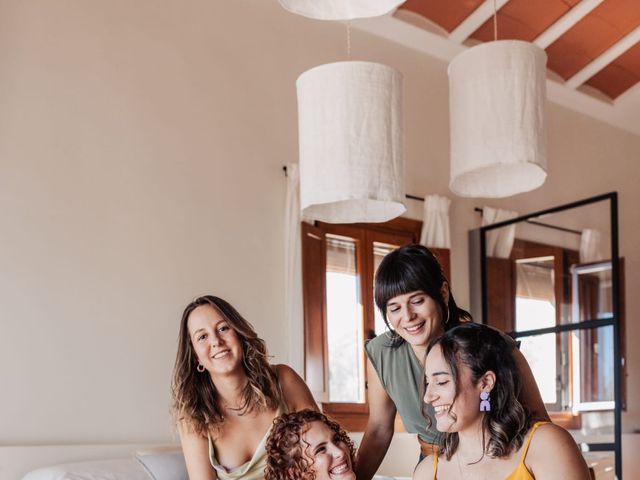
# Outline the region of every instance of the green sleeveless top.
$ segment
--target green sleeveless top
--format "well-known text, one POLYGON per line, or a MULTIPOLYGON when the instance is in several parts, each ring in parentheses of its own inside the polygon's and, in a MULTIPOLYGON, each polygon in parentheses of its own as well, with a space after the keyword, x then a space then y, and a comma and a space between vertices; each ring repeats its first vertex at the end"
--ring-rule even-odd
MULTIPOLYGON (((365 349, 370 360, 373 365, 384 388, 394 403, 401 418, 407 432, 418 434, 421 439, 428 443, 439 443, 440 434, 435 427, 434 410, 431 405, 425 405, 425 411, 431 419, 431 427, 427 428, 428 423, 422 413, 422 387, 424 370, 409 343, 402 339, 398 339, 399 345, 392 348, 392 338, 390 332, 386 332, 365 343, 365 349)), ((519 348, 519 342, 499 330, 494 329, 500 332, 510 348, 519 348)))
MULTIPOLYGON (((428 443, 438 443, 439 433, 435 427, 435 421, 431 421, 431 428, 427 429, 427 422, 422 413, 422 397, 421 393, 423 380, 424 370, 413 350, 408 342, 401 340, 397 347, 392 347, 392 338, 388 331, 365 343, 365 349, 370 360, 373 365, 384 388, 394 403, 401 418, 407 432, 417 434, 424 441, 428 443)), ((433 420, 434 412, 432 405, 427 405, 425 411, 433 420)))

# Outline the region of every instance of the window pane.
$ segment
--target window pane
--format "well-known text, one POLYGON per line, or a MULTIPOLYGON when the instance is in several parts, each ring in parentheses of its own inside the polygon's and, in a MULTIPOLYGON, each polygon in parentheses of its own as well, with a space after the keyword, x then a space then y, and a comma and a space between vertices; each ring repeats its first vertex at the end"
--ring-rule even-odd
POLYGON ((363 402, 363 357, 362 312, 356 263, 356 252, 357 244, 354 239, 333 235, 327 235, 326 289, 327 325, 329 368, 329 402, 363 402))
MULTIPOLYGON (((554 256, 541 258, 518 260, 516 265, 515 331, 523 331, 551 327, 556 324, 555 294, 554 287, 554 256)), ((555 334, 548 334, 532 337, 527 337, 527 341, 522 343, 521 348, 522 352, 528 360, 545 404, 554 405, 558 403, 558 385, 557 381, 560 375, 561 365, 558 361, 558 351, 555 334)))
POLYGON ((613 326, 606 326, 601 328, 580 330, 573 332, 572 337, 575 354, 573 361, 577 363, 576 374, 580 380, 579 397, 580 402, 579 409, 604 408, 609 404, 609 408, 613 408, 614 394, 614 381, 613 374, 614 370, 613 347, 613 326))
MULTIPOLYGON (((389 253, 397 248, 399 246, 380 242, 373 242, 373 257, 374 275, 377 270, 384 257, 389 253)), ((385 332, 387 328, 382 315, 376 305, 374 299, 375 334, 379 335, 385 332)))
POLYGON ((515 327, 516 331, 520 331, 551 327, 556 324, 554 262, 554 256, 541 258, 517 260, 515 265, 516 269, 516 316, 515 327))
POLYGON ((557 383, 560 376, 560 371, 561 365, 558 363, 555 334, 547 334, 533 337, 528 337, 522 341, 520 349, 528 361, 541 394, 544 403, 555 405, 558 401, 557 383))
POLYGON ((575 322, 609 318, 613 316, 612 270, 611 262, 608 261, 590 264, 576 264, 571 267, 572 281, 572 321, 575 322))
POLYGON ((556 334, 535 335, 518 338, 521 342, 520 349, 531 367, 545 403, 553 405, 552 411, 563 411, 575 414, 579 412, 593 412, 591 420, 593 428, 602 428, 608 433, 613 424, 613 417, 603 412, 614 408, 614 393, 613 326, 605 326, 591 329, 582 329, 556 334))

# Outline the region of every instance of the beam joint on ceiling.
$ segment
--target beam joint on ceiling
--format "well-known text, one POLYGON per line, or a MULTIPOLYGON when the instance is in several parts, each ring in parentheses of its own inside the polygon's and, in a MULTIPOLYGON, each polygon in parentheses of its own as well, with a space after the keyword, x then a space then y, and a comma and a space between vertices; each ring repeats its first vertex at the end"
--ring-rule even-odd
MULTIPOLYGON (((457 55, 468 48, 441 35, 434 34, 391 15, 366 19, 360 19, 352 21, 352 27, 357 30, 369 33, 396 43, 413 50, 448 63, 457 55)), ((623 109, 622 102, 616 101, 614 103, 602 101, 575 89, 569 88, 565 84, 551 79, 547 79, 547 94, 550 101, 556 104, 600 120, 621 129, 640 136, 640 126, 636 120, 638 111, 631 109, 623 109)), ((625 107, 628 102, 633 106, 637 94, 640 98, 640 90, 633 88, 633 95, 626 93, 620 96, 625 98, 625 107)))
MULTIPOLYGON (((632 103, 634 98, 640 99, 640 82, 637 83, 625 91, 612 101, 615 106, 621 104, 624 102, 631 101, 632 103)), ((640 100, 638 100, 638 101, 640 105, 640 100)))
POLYGON ((590 12, 605 0, 582 0, 581 2, 572 8, 552 25, 538 36, 533 42, 541 48, 545 49, 583 18, 590 12))
POLYGON ((631 32, 621 39, 575 74, 565 82, 566 86, 574 89, 581 85, 633 46, 640 41, 640 25, 631 32))
MULTIPOLYGON (((485 0, 478 8, 461 23, 450 33, 448 38, 458 43, 463 43, 466 39, 489 19, 494 15, 494 0, 485 0)), ((495 8, 498 10, 507 3, 508 0, 495 0, 495 8)), ((498 26, 498 33, 499 31, 499 24, 498 26)))

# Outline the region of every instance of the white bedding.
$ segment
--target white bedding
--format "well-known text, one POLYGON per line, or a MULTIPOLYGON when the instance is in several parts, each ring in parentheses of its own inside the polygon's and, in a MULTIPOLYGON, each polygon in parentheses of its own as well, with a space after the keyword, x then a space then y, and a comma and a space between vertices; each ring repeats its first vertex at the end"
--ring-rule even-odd
MULTIPOLYGON (((147 474, 139 462, 134 458, 121 458, 123 459, 102 460, 72 463, 40 468, 29 473, 21 479, 23 480, 149 480, 155 477, 147 474)), ((407 477, 399 477, 375 476, 373 480, 411 480, 407 477)))
MULTIPOLYGON (((157 480, 180 480, 180 475, 175 475, 176 471, 165 463, 168 457, 159 462, 158 455, 179 451, 179 445, 129 444, 117 444, 16 446, 0 446, 0 480, 152 480, 151 476, 139 462, 143 460, 148 470, 162 472, 165 476, 157 480), (144 457, 155 454, 157 458, 144 457), (139 460, 134 455, 137 451, 139 455, 139 460)), ((376 480, 408 480, 417 460, 419 452, 415 436, 403 432, 395 435, 390 448, 379 470, 380 476, 376 480)), ((357 444, 362 433, 351 434, 357 444)))
POLYGON ((49 467, 40 468, 29 473, 21 479, 24 480, 150 480, 150 478, 141 465, 133 458, 124 458, 120 459, 103 460, 63 464, 49 467))

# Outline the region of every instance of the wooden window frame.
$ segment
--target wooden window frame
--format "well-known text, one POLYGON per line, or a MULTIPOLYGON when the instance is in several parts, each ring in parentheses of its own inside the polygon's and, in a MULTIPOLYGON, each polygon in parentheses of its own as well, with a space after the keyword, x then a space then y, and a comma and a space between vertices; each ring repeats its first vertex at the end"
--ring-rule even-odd
MULTIPOLYGON (((329 383, 327 334, 326 329, 326 287, 325 283, 326 261, 326 249, 325 234, 331 234, 354 238, 358 243, 356 263, 360 278, 365 280, 359 282, 361 299, 363 304, 363 331, 366 339, 370 332, 375 330, 375 320, 373 286, 374 267, 373 260, 373 241, 399 245, 418 242, 420 237, 422 222, 401 217, 388 222, 373 224, 330 224, 316 221, 314 225, 302 223, 302 248, 305 355, 305 378, 315 398, 322 406, 323 411, 338 421, 349 431, 364 431, 368 418, 368 407, 366 387, 366 354, 362 348, 365 368, 365 403, 338 403, 329 401, 328 388, 329 383)), ((448 277, 450 267, 449 249, 431 249, 439 256, 448 277)), ((403 428, 398 419, 396 425, 397 429, 403 428)))
MULTIPOLYGON (((562 320, 562 310, 566 305, 570 305, 572 294, 571 277, 568 266, 579 262, 579 252, 565 248, 516 238, 509 259, 487 257, 487 297, 495 299, 488 303, 487 318, 488 323, 506 332, 513 332, 515 328, 515 305, 517 276, 515 270, 515 261, 519 259, 554 256, 555 297, 558 305, 556 309, 556 325, 560 324, 562 320), (506 291, 510 300, 506 302, 494 301, 498 298, 507 298, 506 291)), ((581 412, 575 415, 570 412, 549 410, 549 416, 553 422, 568 429, 580 429, 582 422, 581 412)), ((624 270, 624 258, 620 258, 620 302, 619 331, 621 336, 620 351, 621 357, 625 359, 624 270)), ((626 361, 622 367, 621 384, 622 408, 626 410, 626 361)), ((571 362, 572 355, 569 354, 569 381, 573 384, 573 366, 571 362)), ((559 334, 556 342, 561 341, 559 334)))

